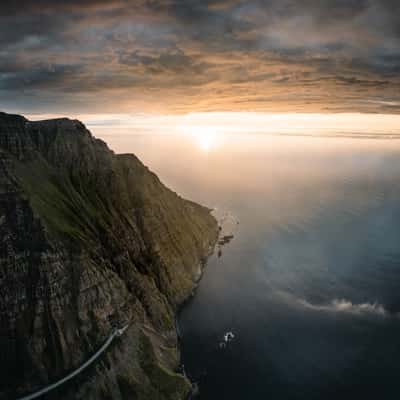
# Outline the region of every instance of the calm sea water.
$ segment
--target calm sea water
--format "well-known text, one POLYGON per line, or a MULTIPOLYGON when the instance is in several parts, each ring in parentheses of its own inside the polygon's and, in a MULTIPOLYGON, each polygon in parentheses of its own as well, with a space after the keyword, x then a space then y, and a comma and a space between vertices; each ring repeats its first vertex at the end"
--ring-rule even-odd
POLYGON ((182 136, 103 136, 116 152, 134 152, 172 188, 182 195, 217 209, 219 215, 226 215, 233 221, 234 239, 222 248, 222 255, 210 259, 195 297, 185 307, 179 319, 182 336, 182 358, 187 374, 200 385, 200 399, 397 399, 400 388, 400 141, 361 139, 228 135, 215 143, 212 138, 207 142, 182 136), (223 335, 232 331, 234 338, 226 342, 223 335))

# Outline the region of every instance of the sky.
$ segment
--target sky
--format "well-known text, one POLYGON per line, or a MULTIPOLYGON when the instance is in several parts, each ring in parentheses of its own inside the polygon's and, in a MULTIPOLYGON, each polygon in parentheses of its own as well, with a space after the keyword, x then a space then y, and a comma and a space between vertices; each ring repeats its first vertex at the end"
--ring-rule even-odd
POLYGON ((400 2, 395 0, 114 0, 2 0, 0 6, 0 109, 26 114, 73 115, 105 115, 139 115, 143 114, 182 115, 193 113, 255 112, 260 113, 310 113, 314 114, 341 113, 400 114, 400 2))

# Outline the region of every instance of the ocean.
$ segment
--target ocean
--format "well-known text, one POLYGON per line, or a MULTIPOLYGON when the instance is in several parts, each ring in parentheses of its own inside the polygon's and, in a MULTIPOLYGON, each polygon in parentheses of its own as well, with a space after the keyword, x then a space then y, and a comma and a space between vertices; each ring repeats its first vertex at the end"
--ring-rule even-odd
POLYGON ((234 237, 217 248, 208 262, 196 294, 183 309, 178 318, 181 335, 182 362, 189 377, 198 384, 201 400, 244 399, 395 399, 398 395, 400 348, 400 141, 387 139, 332 137, 305 137, 270 135, 223 135, 206 139, 182 135, 148 135, 103 135, 103 139, 117 152, 133 152, 160 177, 164 183, 184 197, 209 206, 220 220, 225 234, 234 237))

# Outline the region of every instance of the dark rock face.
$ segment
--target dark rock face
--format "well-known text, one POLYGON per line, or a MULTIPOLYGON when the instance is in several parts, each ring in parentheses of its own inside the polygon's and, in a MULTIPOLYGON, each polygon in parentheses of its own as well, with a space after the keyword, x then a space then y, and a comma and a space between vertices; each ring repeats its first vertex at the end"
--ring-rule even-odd
POLYGON ((175 307, 188 296, 201 272, 202 263, 217 240, 217 224, 208 209, 183 199, 168 189, 134 155, 116 155, 101 141, 94 138, 81 122, 65 119, 31 122, 22 117, 0 113, 0 398, 12 398, 38 389, 76 368, 98 349, 116 327, 129 324, 129 329, 106 353, 101 362, 78 379, 79 384, 68 384, 57 392, 57 399, 183 399, 191 388, 186 378, 174 372, 179 361, 174 320, 175 307))

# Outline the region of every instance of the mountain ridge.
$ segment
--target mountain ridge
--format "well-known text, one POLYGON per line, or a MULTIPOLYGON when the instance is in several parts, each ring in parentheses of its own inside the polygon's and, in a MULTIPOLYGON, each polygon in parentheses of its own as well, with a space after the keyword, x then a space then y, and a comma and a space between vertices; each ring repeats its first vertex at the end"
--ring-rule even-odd
POLYGON ((179 357, 174 320, 175 309, 189 296, 218 235, 217 224, 209 209, 184 199, 164 186, 156 175, 143 165, 137 157, 129 154, 117 155, 102 141, 93 137, 80 121, 65 118, 32 122, 21 116, 0 113, 0 283, 5 294, 0 300, 0 351, 2 359, 0 370, 0 398, 8 398, 36 390, 78 366, 102 343, 115 326, 130 324, 128 331, 106 356, 104 361, 83 381, 79 388, 64 388, 57 394, 60 399, 180 399, 186 397, 191 385, 185 377, 176 373, 179 357))

